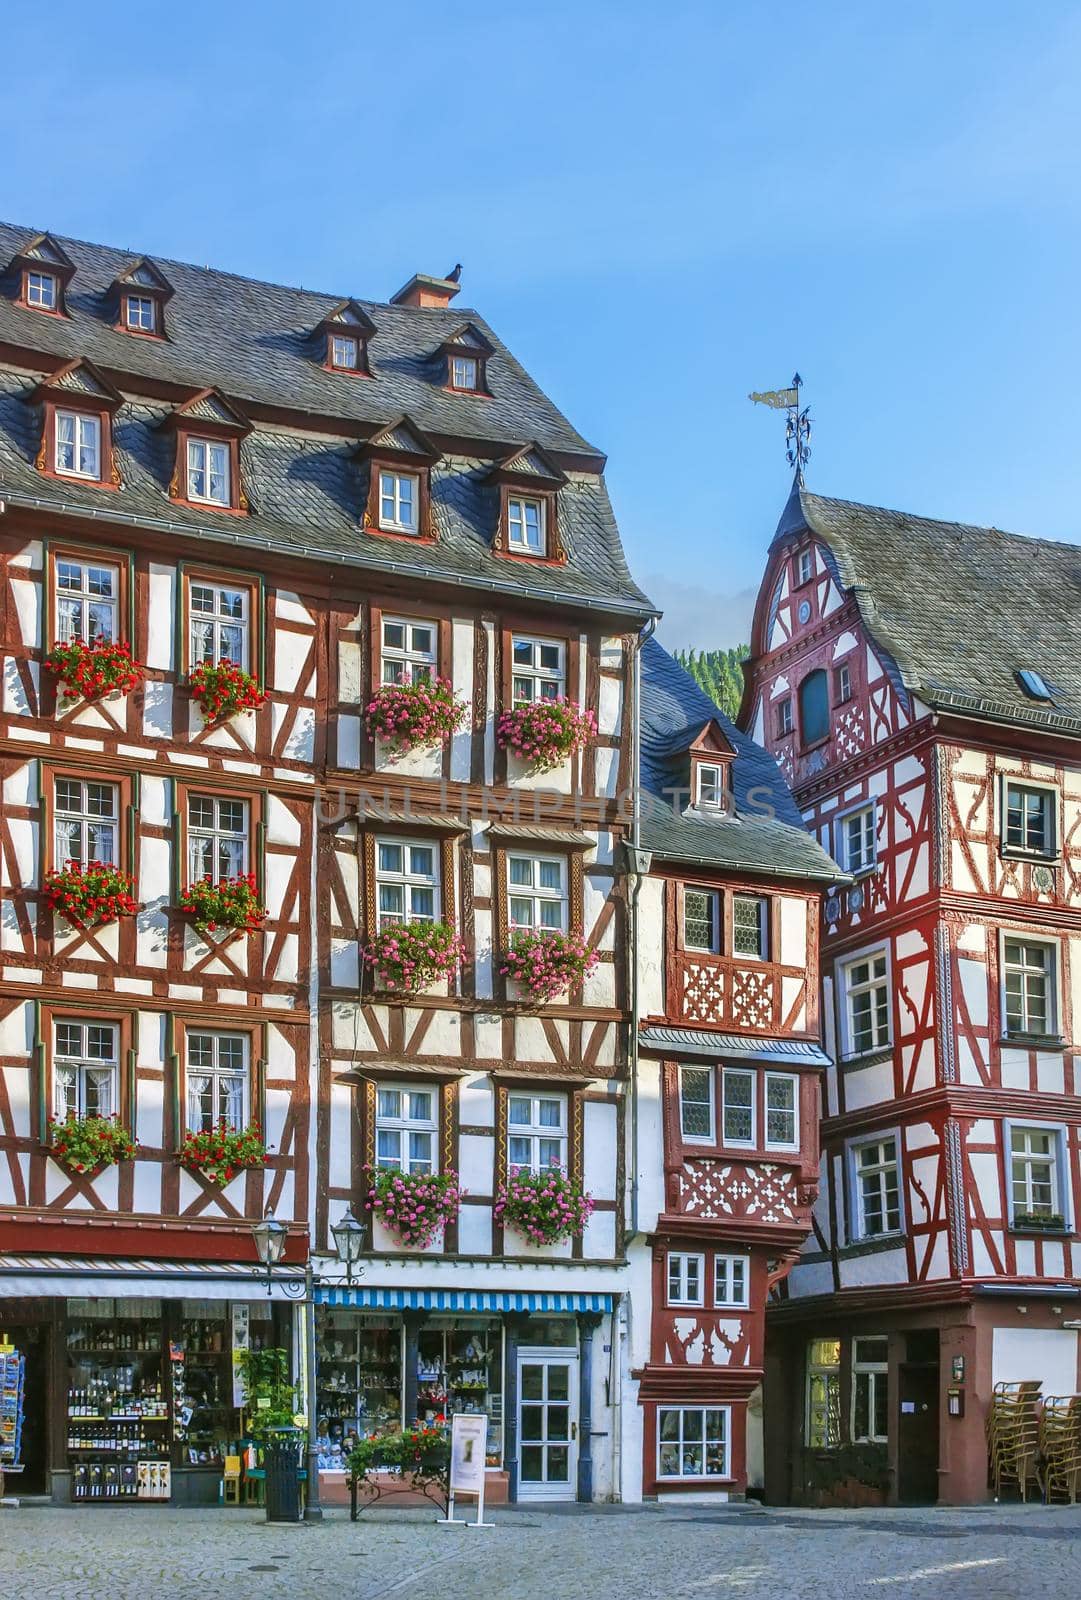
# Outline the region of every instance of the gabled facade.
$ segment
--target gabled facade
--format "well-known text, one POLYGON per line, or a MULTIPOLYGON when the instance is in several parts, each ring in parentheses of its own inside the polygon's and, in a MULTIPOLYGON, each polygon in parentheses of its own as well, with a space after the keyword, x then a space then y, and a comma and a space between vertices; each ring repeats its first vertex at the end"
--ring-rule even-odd
POLYGON ((1078 1390, 1077 1288, 1081 1101, 1075 1053, 1076 837, 1081 821, 1081 706, 1070 622, 1077 602, 1076 548, 823 498, 795 488, 781 518, 759 597, 741 723, 776 756, 811 831, 851 879, 825 900, 822 944, 824 1034, 831 1057, 823 1115, 822 1185, 810 1240, 770 1317, 768 1492, 774 1500, 977 1501, 988 1493, 984 1421, 995 1381, 1043 1378, 1044 1394, 1078 1390))

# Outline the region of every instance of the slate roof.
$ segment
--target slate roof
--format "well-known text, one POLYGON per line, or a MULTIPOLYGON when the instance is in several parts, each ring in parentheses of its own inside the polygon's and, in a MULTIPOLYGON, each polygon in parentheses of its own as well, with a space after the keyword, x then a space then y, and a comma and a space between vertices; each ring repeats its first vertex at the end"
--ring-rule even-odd
POLYGON ((779 523, 775 542, 806 529, 819 537, 833 554, 840 582, 853 592, 867 631, 891 658, 901 682, 929 707, 1070 732, 1081 732, 1081 652, 1077 647, 1078 616, 1081 612, 1081 547, 820 496, 795 487, 779 523), (1053 705, 1031 699, 1015 677, 1022 669, 1036 670, 1053 689, 1053 705))
MULTIPOLYGON (((124 403, 114 418, 114 442, 122 486, 117 493, 41 475, 34 468, 41 432, 41 410, 25 401, 37 385, 33 374, 0 367, 0 498, 14 505, 40 507, 214 541, 564 604, 645 618, 655 610, 629 573, 598 458, 475 314, 364 304, 380 331, 371 346, 373 381, 322 371, 309 333, 343 298, 269 285, 155 258, 175 292, 167 310, 168 341, 137 339, 111 327, 110 285, 139 254, 63 240, 77 270, 67 292, 70 322, 15 306, 10 282, 0 284, 0 339, 69 358, 86 357, 109 373, 123 370, 124 403), (238 403, 267 401, 343 419, 342 437, 258 423, 240 445, 242 475, 251 515, 236 519, 179 505, 167 496, 174 463, 174 440, 158 426, 174 407, 138 395, 139 376, 185 384, 193 393, 214 385, 238 403), (398 422, 406 411, 418 428, 477 438, 477 455, 446 455, 432 468, 432 513, 437 542, 421 546, 364 532, 359 525, 367 498, 368 466, 356 458, 359 438, 398 422), (509 560, 491 550, 500 505, 490 444, 504 434, 507 453, 531 445, 581 455, 583 471, 567 466, 567 482, 559 491, 559 531, 568 562, 549 566, 509 560), (432 351, 468 318, 492 341, 489 375, 495 399, 478 401, 446 392, 431 365, 432 351)), ((32 232, 0 225, 0 273, 32 232)))
POLYGON ((642 843, 659 858, 826 882, 844 881, 844 874, 804 828, 800 813, 774 759, 731 721, 654 638, 642 648, 641 722, 641 783, 642 843), (731 770, 735 814, 721 815, 687 808, 687 794, 664 793, 675 784, 686 783, 680 758, 710 719, 715 719, 737 752, 731 770))

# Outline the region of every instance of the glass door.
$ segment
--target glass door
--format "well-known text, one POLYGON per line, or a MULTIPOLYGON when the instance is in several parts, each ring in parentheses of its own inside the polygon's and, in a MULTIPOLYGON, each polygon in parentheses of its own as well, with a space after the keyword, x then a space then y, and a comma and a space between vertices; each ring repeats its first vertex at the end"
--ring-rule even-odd
POLYGON ((575 1500, 577 1492, 577 1453, 578 1365, 577 1354, 521 1350, 518 1363, 519 1499, 575 1500))

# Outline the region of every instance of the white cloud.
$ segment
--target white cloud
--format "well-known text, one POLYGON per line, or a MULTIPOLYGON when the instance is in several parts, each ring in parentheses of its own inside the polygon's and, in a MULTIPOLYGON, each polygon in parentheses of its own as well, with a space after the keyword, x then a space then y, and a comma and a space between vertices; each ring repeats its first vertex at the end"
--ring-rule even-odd
POLYGON ((679 582, 664 574, 654 573, 642 578, 642 587, 664 614, 658 628, 658 637, 668 650, 729 648, 748 643, 757 588, 748 587, 738 591, 725 593, 679 582))

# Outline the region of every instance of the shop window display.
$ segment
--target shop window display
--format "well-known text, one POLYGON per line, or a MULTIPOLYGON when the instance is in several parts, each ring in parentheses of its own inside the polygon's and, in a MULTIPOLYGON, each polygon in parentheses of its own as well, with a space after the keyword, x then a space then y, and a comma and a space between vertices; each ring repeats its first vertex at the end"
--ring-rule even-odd
POLYGON ((499 1467, 502 1463, 503 1379, 502 1325, 498 1319, 433 1318, 419 1331, 417 1346, 417 1418, 427 1423, 459 1412, 487 1415, 486 1465, 499 1467))
POLYGON ((67 1339, 68 1386, 67 1403, 67 1453, 72 1476, 72 1497, 77 1500, 105 1500, 157 1498, 168 1493, 169 1471, 168 1411, 162 1364, 160 1301, 111 1301, 71 1302, 88 1314, 69 1316, 67 1339))
POLYGON ((402 1418, 402 1327, 400 1319, 355 1313, 345 1310, 320 1308, 317 1324, 318 1394, 318 1431, 321 1469, 342 1471, 353 1437, 364 1437, 400 1427, 402 1418))

